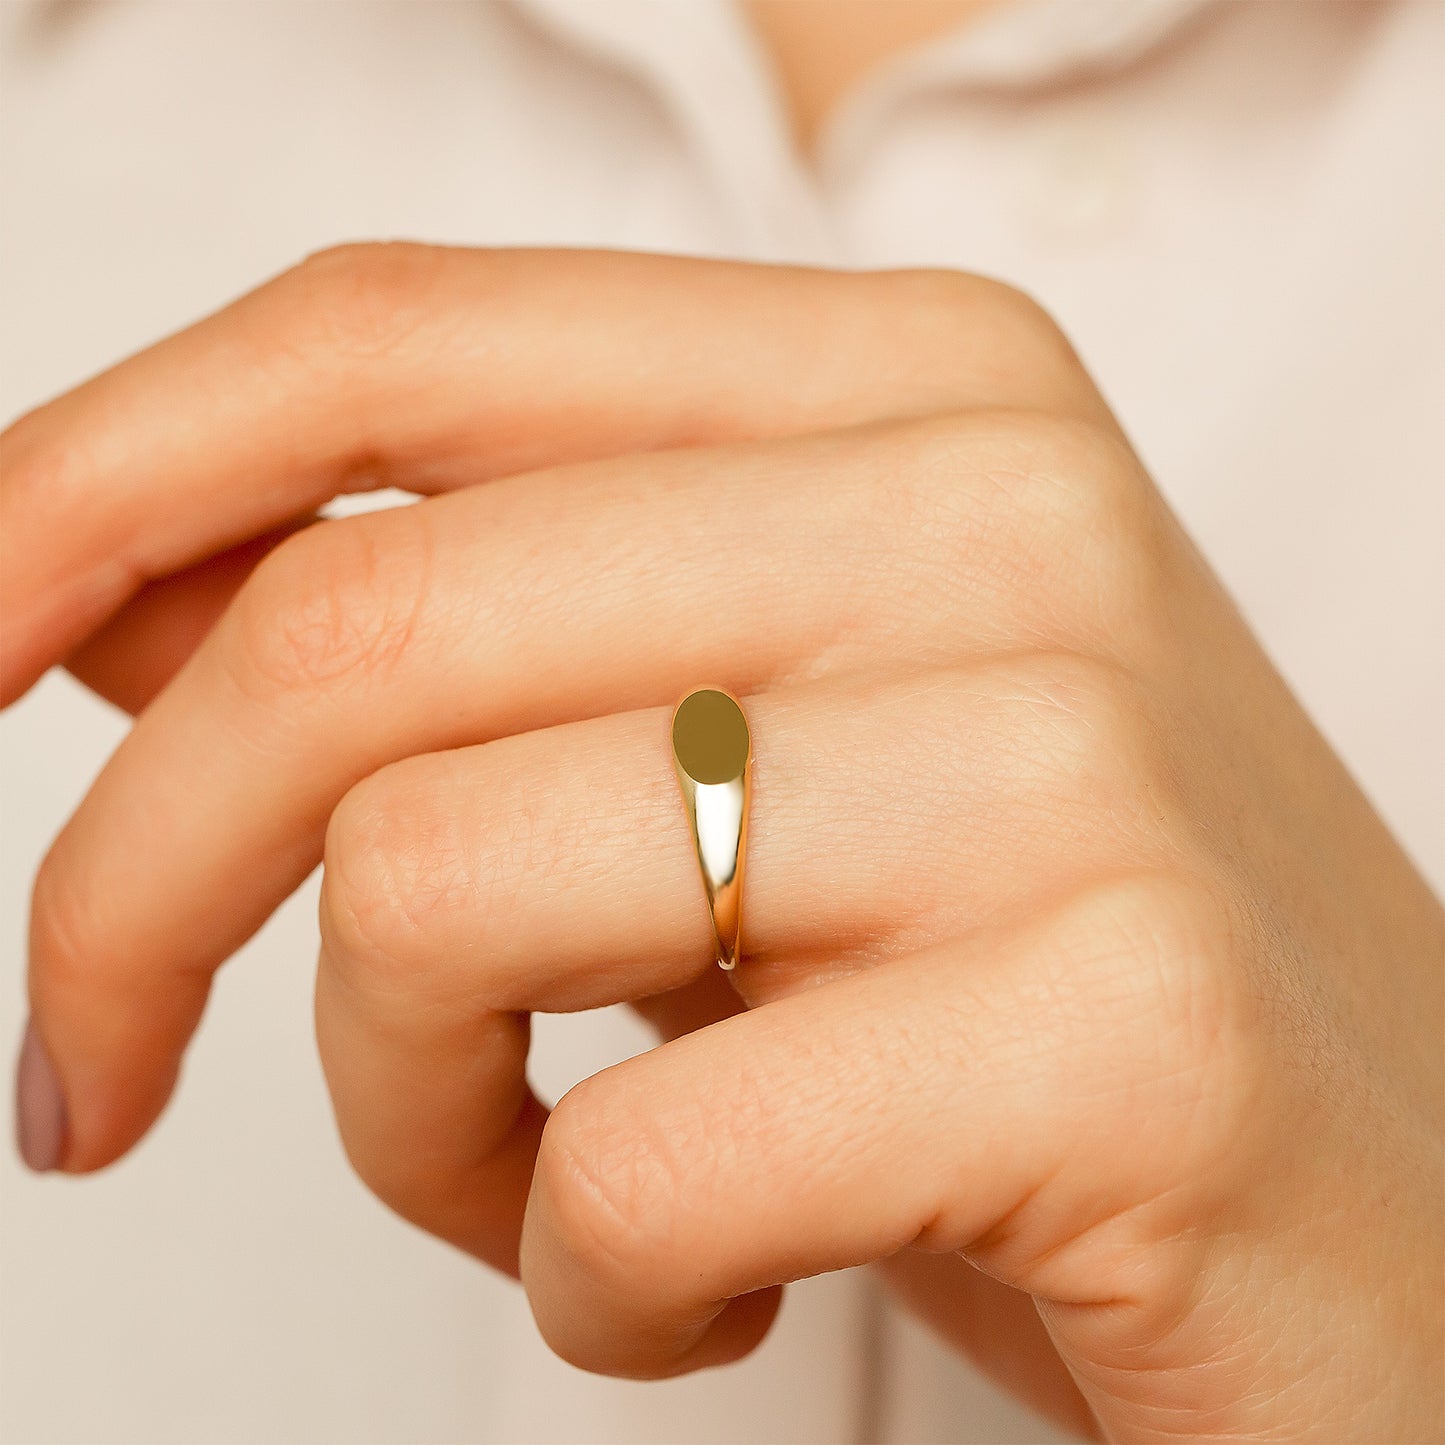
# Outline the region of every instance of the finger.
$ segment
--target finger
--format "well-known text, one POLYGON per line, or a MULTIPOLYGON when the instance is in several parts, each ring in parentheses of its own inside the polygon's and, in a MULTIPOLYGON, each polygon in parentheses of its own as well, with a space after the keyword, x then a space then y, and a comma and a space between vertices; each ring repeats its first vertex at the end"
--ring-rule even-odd
MULTIPOLYGON (((309 530, 267 560, 196 657, 138 722, 52 849, 38 876, 32 910, 32 999, 74 1112, 68 1168, 93 1168, 137 1138, 158 1105, 203 1000, 210 973, 318 862, 326 818, 350 785, 395 758, 674 699, 683 688, 709 676, 748 694, 809 673, 917 665, 1022 633, 1035 642, 1099 591, 1088 547, 1055 548, 1049 530, 1073 521, 1000 510, 994 472, 959 469, 949 505, 968 518, 970 494, 987 500, 973 520, 995 543, 1006 526, 1018 530, 1021 562, 1044 579, 1042 613, 1008 574, 960 579, 959 559, 982 551, 898 487, 905 468, 957 464, 958 432, 939 440, 849 437, 780 443, 730 454, 674 454, 514 481, 309 530), (940 599, 927 631, 905 616, 921 587, 940 599)), ((1081 536, 1118 540, 1122 530, 1099 522, 1081 536)))
MULTIPOLYGON (((327 837, 317 1018, 322 1057, 347 1153, 369 1187, 405 1217, 493 1262, 513 1260, 527 1182, 513 1153, 506 1154, 512 1208, 506 1210, 493 1152, 516 1149, 516 1116, 530 1104, 524 1079, 526 1014, 587 1009, 717 980, 707 913, 669 759, 669 708, 595 718, 392 764, 355 787, 333 814, 327 837)), ((1088 803, 1101 778, 1080 752, 1061 752, 1052 720, 1018 667, 991 663, 954 678, 853 679, 759 695, 747 701, 755 752, 743 952, 734 979, 750 1001, 772 999, 978 922, 990 897, 1054 890, 1079 873, 1088 803), (1007 782, 988 761, 1005 747, 1016 761, 1007 782), (957 842, 939 833, 953 817, 975 825, 957 842), (1001 839, 1017 839, 1027 866, 1001 839)), ((1134 857, 1128 837, 1101 838, 1096 826, 1088 840, 1088 868, 1134 857)))
MULTIPOLYGON (((497 1012, 480 997, 452 998, 439 1010, 427 987, 376 987, 370 963, 339 950, 334 929, 323 935, 316 985, 317 1038, 344 1145, 355 1169, 375 1195, 407 1220, 515 1277, 522 1216, 547 1109, 526 1084, 525 1067, 529 1030, 526 1012, 497 1012)), ((716 969, 652 999, 627 1000, 669 1039, 740 1011, 744 1005, 721 972, 716 969)))
POLYGON ((967 1357, 1010 1396, 1025 1403, 1038 1414, 1057 1423, 1073 1440, 1099 1439, 1097 1420, 1060 1356, 1031 1296, 989 1277, 960 1254, 943 1256, 920 1249, 905 1249, 878 1262, 878 1271, 887 1279, 890 1290, 942 1340, 967 1357))
POLYGON ((656 1378, 734 1359, 755 1345, 761 1328, 752 1296, 787 1281, 887 1257, 906 1247, 963 1252, 1005 1282, 1063 1304, 1084 1329, 1103 1329, 1111 1313, 1137 1323, 1171 1271, 1184 1278, 1190 1246, 1150 1239, 1154 1276, 1140 1274, 1130 1240, 1172 1232, 1168 1205, 1128 1212, 1139 1199, 1165 1199, 1184 1166, 1180 1131, 1197 1124, 1187 1051, 1171 1054, 1199 1025, 1168 991, 1206 924, 1183 909, 1161 928, 1156 884, 1137 879, 1089 890, 1030 933, 1006 939, 989 933, 802 992, 682 1038, 585 1080, 559 1102, 544 1130, 520 1247, 521 1274, 543 1336, 569 1362, 607 1374, 656 1378))
POLYGON ((66 660, 67 669, 93 692, 134 715, 139 713, 181 667, 219 619, 238 590, 263 557, 313 518, 255 539, 146 586, 66 660))
POLYGON ((345 963, 338 967, 329 941, 323 940, 316 983, 316 1030, 344 1146, 356 1169, 378 1197, 404 1217, 514 1277, 525 1201, 547 1111, 526 1084, 525 1065, 529 1034, 528 1015, 494 1011, 479 1000, 457 1001, 441 1010, 425 988, 356 991, 356 971, 345 963), (394 1160, 374 1151, 381 1138, 401 1144, 402 1157, 394 1160), (406 1074, 407 1069, 424 1071, 424 1078, 406 1074))
POLYGON ((682 985, 628 1001, 632 1009, 650 1025, 661 1040, 671 1039, 741 1011, 745 1007, 730 979, 720 970, 713 969, 682 985))
POLYGON ((0 703, 11 700, 147 583, 313 509, 338 491, 392 484, 427 493, 558 461, 804 430, 971 405, 1042 406, 1099 417, 1104 410, 1057 331, 1038 309, 998 284, 942 273, 848 274, 600 252, 486 251, 395 245, 340 248, 319 257, 22 419, 0 437, 0 563, 7 631, 0 671, 0 703))

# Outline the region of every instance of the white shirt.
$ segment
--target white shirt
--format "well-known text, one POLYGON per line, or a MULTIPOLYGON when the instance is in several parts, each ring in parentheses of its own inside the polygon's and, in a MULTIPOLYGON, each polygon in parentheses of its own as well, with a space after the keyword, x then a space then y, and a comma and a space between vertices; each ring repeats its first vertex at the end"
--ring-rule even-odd
MULTIPOLYGON (((742 19, 722 0, 92 0, 5 1, 0 36, 0 412, 8 418, 330 242, 387 235, 477 244, 602 245, 850 266, 946 265, 996 274, 1034 293, 1063 323, 1156 477, 1309 709, 1438 887, 1445 879, 1445 649, 1445 427, 1445 106, 1440 93, 1445 11, 1435 0, 1386 5, 1165 0, 1015 0, 873 75, 829 122, 812 168, 793 152, 774 79, 742 19)), ((998 1398, 852 1273, 796 1286, 772 1337, 744 1365, 658 1386, 584 1377, 546 1353, 517 1290, 388 1217, 345 1171, 309 1037, 314 894, 307 890, 224 973, 174 1108, 136 1155, 94 1181, 34 1180, 2 1165, 0 1435, 7 1440, 250 1442, 1045 1440, 1055 1436, 998 1398)), ((57 674, 0 723, 5 809, 0 956, 6 1026, 18 1031, 25 893, 44 848, 124 725, 57 674)), ((551 1094, 646 1042, 638 1025, 616 1012, 540 1024, 536 1081, 551 1094)))

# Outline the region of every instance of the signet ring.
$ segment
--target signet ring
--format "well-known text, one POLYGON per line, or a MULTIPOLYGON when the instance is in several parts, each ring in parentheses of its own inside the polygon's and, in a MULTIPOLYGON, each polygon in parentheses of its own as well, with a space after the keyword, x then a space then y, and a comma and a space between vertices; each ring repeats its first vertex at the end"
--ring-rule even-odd
POLYGON ((739 701, 723 689, 699 688, 684 696, 674 710, 671 729, 674 765, 692 835, 712 923, 717 964, 726 971, 734 968, 739 957, 742 891, 749 809, 752 755, 750 728, 739 701))

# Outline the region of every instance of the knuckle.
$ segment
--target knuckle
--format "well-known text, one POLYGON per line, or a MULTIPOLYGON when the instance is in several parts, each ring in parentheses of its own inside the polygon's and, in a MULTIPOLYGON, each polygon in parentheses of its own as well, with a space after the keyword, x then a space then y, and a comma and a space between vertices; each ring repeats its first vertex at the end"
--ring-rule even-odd
POLYGON ((332 246, 311 254, 278 280, 287 305, 294 303, 304 320, 302 343, 317 347, 321 354, 332 358, 339 352, 364 360, 391 353, 404 346, 428 317, 435 290, 444 269, 445 248, 410 242, 358 242, 332 246))
POLYGON ((1130 528, 1143 519, 1143 507, 1152 494, 1146 477, 1126 443, 1111 426, 1098 419, 1039 413, 1020 413, 1002 425, 1003 436, 1011 441, 1023 488, 1020 498, 1041 521, 1051 524, 1041 535, 1053 550, 1064 548, 1075 551, 1081 543, 1115 540, 1121 527, 1130 528))
POLYGON ((974 401, 977 393, 1019 392, 1055 400, 1070 410, 1089 410, 1098 405, 1078 358, 1058 324, 1030 295, 989 277, 938 267, 866 273, 853 281, 863 314, 861 325, 874 332, 886 318, 883 345, 912 380, 921 399, 933 396, 940 409, 957 404, 960 387, 974 401))
POLYGON ((1146 701, 1139 686, 1120 668, 1096 659, 1073 654, 1038 654, 1006 668, 1008 696, 1018 707, 1021 736, 1029 740, 1042 767, 1069 780, 1090 802, 1109 801, 1124 787, 1131 786, 1150 762, 1151 740, 1146 701))
POLYGON ((320 523, 286 540, 262 561, 237 595, 222 644, 229 643, 232 671, 245 692, 265 697, 315 691, 349 678, 374 678, 389 671, 407 649, 419 619, 428 563, 424 529, 412 517, 413 508, 397 508, 385 513, 320 523))
POLYGON ((964 324, 971 328, 987 327, 992 332, 1019 332, 1034 337, 1063 341, 1063 334, 1044 307, 1024 291, 1000 280, 970 272, 941 267, 925 267, 883 273, 894 306, 922 320, 943 320, 952 325, 964 324))
POLYGON ((1092 420, 1052 417, 1034 419, 1025 440, 1031 455, 1028 476, 1027 565, 1035 599, 1069 598, 1068 627, 1090 641, 1112 646, 1136 633, 1150 614, 1161 561, 1162 517, 1153 486, 1125 441, 1108 426, 1092 420))
POLYGON ((1216 1109, 1230 1097, 1226 1082, 1240 1061, 1243 1040, 1250 1038, 1252 1006, 1239 969, 1240 933, 1234 904, 1226 889, 1202 872, 1173 869, 1139 873, 1096 892, 1090 904, 1088 924, 1095 942, 1095 958, 1125 963, 1125 969, 1111 971, 1117 979, 1115 1020, 1122 1032, 1115 1035, 1145 1067, 1144 1074, 1156 1090, 1171 1088, 1191 1105, 1205 1099, 1216 1109))
POLYGON ((1100 420, 994 406, 937 415, 895 424, 886 434, 890 449, 900 457, 899 478, 921 497, 942 500, 967 499, 970 511, 960 522, 977 515, 981 497, 995 501, 1001 511, 1051 553, 1062 547, 1074 548, 1095 533, 1105 535, 1146 520, 1152 489, 1131 451, 1110 426, 1100 420))
POLYGON ((1021 659, 1006 658, 982 673, 965 672, 960 683, 974 693, 986 685, 1001 771, 998 785, 1009 822, 1072 867, 1168 866, 1179 859, 1189 817, 1163 743, 1157 701, 1132 674, 1112 662, 1067 652, 1038 652, 1021 659))
POLYGON ((435 808, 436 788, 420 785, 412 774, 427 761, 418 759, 392 764, 354 786, 332 812, 325 839, 320 924, 329 962, 344 978, 372 993, 405 992, 410 999, 434 994, 439 1000, 457 987, 459 970, 450 965, 448 949, 426 946, 440 914, 463 905, 467 892, 455 823, 447 810, 435 808))
POLYGON ((881 483, 890 507, 943 551, 962 588, 995 587, 1014 600, 1040 634, 1113 647, 1145 625, 1162 576, 1164 521, 1155 490, 1125 441, 1104 421, 1032 411, 988 409, 907 424, 904 462, 889 468, 881 483))
POLYGON ((605 1071, 577 1085, 557 1103, 543 1133, 533 1184, 544 1193, 549 1221, 558 1245, 581 1271, 595 1278, 636 1284, 640 1273, 666 1270, 679 1196, 678 1161, 657 1130, 643 1123, 646 1116, 605 1071))
POLYGON ((961 356, 976 358, 984 374, 1004 384, 1028 381, 1031 391, 1077 400, 1084 371, 1073 348, 1052 315, 1028 293, 997 279, 944 268, 928 268, 884 273, 891 316, 901 321, 919 356, 932 364, 961 356))
POLYGON ((972 318, 983 317, 993 331, 1025 337, 1034 344, 1058 350, 1072 357, 1072 351, 1061 329, 1047 310, 1030 294, 1015 286, 994 278, 970 275, 966 303, 972 318))

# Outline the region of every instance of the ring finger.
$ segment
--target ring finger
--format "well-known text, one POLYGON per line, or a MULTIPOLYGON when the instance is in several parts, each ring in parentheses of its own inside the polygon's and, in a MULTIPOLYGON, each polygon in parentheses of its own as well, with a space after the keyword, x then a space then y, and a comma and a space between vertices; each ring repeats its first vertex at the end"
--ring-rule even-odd
MULTIPOLYGON (((354 788, 333 815, 327 838, 316 1018, 322 1054, 347 1152, 369 1187, 406 1218, 503 1268, 515 1269, 518 1232, 545 1112, 525 1084, 528 1012, 594 1008, 677 988, 709 971, 713 954, 706 909, 668 755, 667 708, 595 718, 392 764, 354 788)), ((999 898, 1037 897, 1135 860, 1128 837, 1082 839, 1088 798, 1100 779, 1058 743, 1059 724, 1029 694, 1047 664, 995 661, 911 676, 820 681, 747 699, 757 749, 739 990, 750 1004, 765 1003, 981 923, 999 898), (1007 779, 990 762, 1007 746, 1015 762, 1007 779)))

